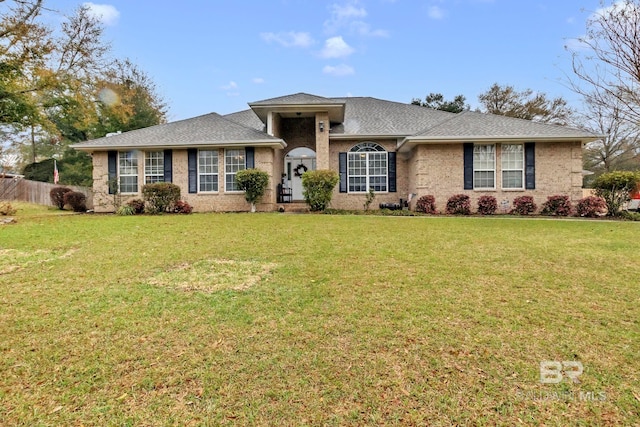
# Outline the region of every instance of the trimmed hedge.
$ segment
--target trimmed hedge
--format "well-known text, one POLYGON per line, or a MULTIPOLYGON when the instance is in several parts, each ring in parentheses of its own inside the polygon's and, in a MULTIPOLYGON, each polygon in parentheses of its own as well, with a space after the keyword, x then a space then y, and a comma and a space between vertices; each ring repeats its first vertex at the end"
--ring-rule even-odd
POLYGON ((498 206, 497 199, 493 196, 487 195, 483 195, 478 200, 478 213, 482 215, 494 215, 497 210, 498 206))
POLYGON ((531 214, 536 211, 537 207, 533 199, 533 197, 529 196, 521 196, 515 198, 513 202, 513 207, 510 214, 527 215, 531 214))
POLYGON ((330 202, 333 194, 333 190, 339 180, 338 174, 332 170, 316 170, 306 172, 302 174, 303 195, 312 212, 313 211, 322 211, 326 209, 330 202))
POLYGON ((74 212, 87 212, 86 201, 86 195, 80 192, 70 191, 64 194, 63 200, 65 205, 70 205, 74 212))
POLYGON ((579 200, 576 205, 576 216, 583 217, 593 218, 601 216, 606 214, 607 210, 607 206, 605 201, 601 198, 596 196, 590 196, 579 200))
POLYGON ((449 198, 447 202, 446 209, 447 214, 462 215, 469 215, 471 212, 471 205, 469 196, 465 194, 458 194, 449 198))
POLYGON ((166 183, 157 183, 144 185, 142 188, 142 192, 146 205, 146 212, 152 214, 157 214, 171 211, 173 207, 180 199, 180 187, 171 183, 166 183))
POLYGON ((542 206, 541 215, 561 216, 569 216, 572 212, 572 206, 570 201, 569 196, 563 195, 555 195, 553 196, 549 196, 546 201, 542 206))
POLYGON ((418 212, 429 214, 436 214, 437 212, 435 202, 435 197, 432 195, 425 195, 420 197, 416 203, 416 208, 414 209, 418 212))

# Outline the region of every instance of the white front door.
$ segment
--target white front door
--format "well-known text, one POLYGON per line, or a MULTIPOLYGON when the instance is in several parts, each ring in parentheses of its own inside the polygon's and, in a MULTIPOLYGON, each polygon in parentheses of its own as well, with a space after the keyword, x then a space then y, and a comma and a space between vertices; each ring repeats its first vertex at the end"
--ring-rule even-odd
POLYGON ((303 157, 287 157, 285 160, 285 170, 287 174, 287 179, 286 183, 288 187, 292 189, 292 201, 299 201, 304 200, 302 182, 302 174, 307 171, 315 170, 315 158, 303 157))

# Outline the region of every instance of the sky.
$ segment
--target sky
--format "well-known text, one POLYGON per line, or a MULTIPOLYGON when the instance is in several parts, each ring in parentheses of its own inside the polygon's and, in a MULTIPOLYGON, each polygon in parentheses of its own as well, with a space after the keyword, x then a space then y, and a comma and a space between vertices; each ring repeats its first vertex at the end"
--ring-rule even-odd
MULTIPOLYGON (((180 1, 114 0, 86 3, 105 25, 105 37, 111 44, 114 57, 131 59, 153 79, 169 108, 169 120, 174 121, 214 112, 225 114, 248 109, 247 103, 300 92, 329 97, 366 96, 407 103, 433 92, 442 93, 448 100, 462 93, 473 109, 478 106, 477 96, 495 83, 543 92, 551 97, 562 96, 574 107, 580 108, 580 97, 566 87, 566 79, 571 76, 571 56, 564 46, 584 34, 586 19, 601 6, 598 0, 273 0, 184 0, 180 1)), ((83 2, 71 0, 47 0, 47 7, 63 13, 70 13, 83 2)))

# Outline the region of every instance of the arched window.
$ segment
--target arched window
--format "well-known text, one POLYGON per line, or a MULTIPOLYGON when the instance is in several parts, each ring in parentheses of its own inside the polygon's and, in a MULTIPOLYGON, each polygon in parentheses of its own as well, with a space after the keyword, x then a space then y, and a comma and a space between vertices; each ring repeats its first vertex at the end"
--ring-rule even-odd
POLYGON ((384 192, 388 191, 388 158, 386 150, 378 144, 371 142, 363 142, 351 148, 348 154, 348 192, 368 192, 370 188, 379 192, 384 192))

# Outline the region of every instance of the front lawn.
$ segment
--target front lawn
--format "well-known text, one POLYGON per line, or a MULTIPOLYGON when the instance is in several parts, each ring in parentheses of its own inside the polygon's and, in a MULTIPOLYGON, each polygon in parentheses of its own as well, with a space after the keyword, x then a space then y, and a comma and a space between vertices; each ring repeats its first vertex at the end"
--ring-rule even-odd
POLYGON ((640 282, 638 278, 640 224, 625 222, 497 218, 395 217, 268 214, 209 214, 118 217, 107 215, 58 215, 50 210, 35 211, 23 206, 16 216, 18 224, 0 226, 0 425, 452 425, 577 424, 630 425, 640 420, 640 282), (540 361, 580 361, 585 369, 577 383, 541 384, 540 361))

